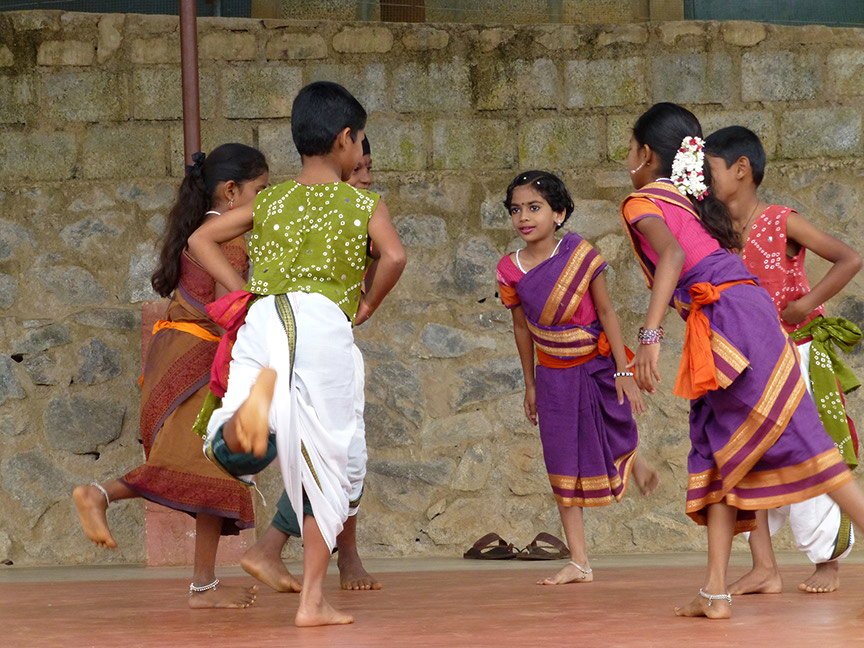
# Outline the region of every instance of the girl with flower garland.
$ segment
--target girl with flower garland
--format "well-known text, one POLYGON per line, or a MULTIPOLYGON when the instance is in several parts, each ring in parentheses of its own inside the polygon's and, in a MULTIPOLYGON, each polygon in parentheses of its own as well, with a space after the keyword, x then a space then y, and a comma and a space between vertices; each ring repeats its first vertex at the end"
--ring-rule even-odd
POLYGON ((694 521, 708 527, 708 573, 695 599, 675 611, 680 616, 730 617, 732 601, 725 582, 733 534, 755 528, 755 510, 799 502, 828 492, 859 526, 864 525, 864 497, 820 421, 813 401, 806 394, 794 346, 782 330, 770 297, 731 250, 741 246, 723 205, 710 192, 710 169, 704 162, 701 126, 693 114, 677 104, 663 103, 652 106, 634 125, 627 161, 635 190, 621 204, 625 228, 652 292, 632 367, 639 387, 653 394, 660 380, 658 362, 663 330, 660 324, 668 303, 687 321, 681 364, 673 393, 691 400, 689 472, 686 512, 694 521))
POLYGON ((522 250, 503 256, 496 269, 502 303, 512 312, 516 344, 522 364, 526 389, 524 408, 527 419, 538 427, 550 484, 556 499, 572 560, 555 574, 538 582, 543 585, 592 582, 594 577, 588 562, 582 508, 605 506, 622 499, 631 473, 643 494, 649 494, 658 484, 658 474, 637 456, 638 433, 633 414, 646 410, 632 373, 627 368, 628 356, 602 271, 608 266, 590 243, 571 231, 556 241, 555 233, 573 213, 574 204, 562 180, 546 171, 528 171, 517 176, 508 187, 504 203, 515 228, 526 245, 522 250))

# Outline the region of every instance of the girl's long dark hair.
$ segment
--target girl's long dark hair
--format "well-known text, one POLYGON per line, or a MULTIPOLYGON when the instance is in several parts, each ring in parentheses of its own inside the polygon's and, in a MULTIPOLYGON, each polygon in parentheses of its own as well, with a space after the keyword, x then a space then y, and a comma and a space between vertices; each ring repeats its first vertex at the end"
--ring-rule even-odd
POLYGON ((181 255, 187 245, 189 236, 204 222, 206 212, 210 209, 215 191, 220 184, 230 180, 240 185, 256 178, 269 170, 263 154, 256 149, 239 143, 227 143, 216 148, 208 155, 199 152, 193 155, 193 164, 187 167, 185 176, 179 187, 176 200, 168 215, 166 229, 162 239, 158 265, 151 277, 151 284, 156 293, 163 297, 169 296, 177 286, 179 279, 181 255))
MULTIPOLYGON (((661 162, 660 173, 667 177, 671 177, 673 160, 684 138, 695 136, 702 137, 701 125, 693 113, 679 105, 672 103, 658 103, 649 108, 636 122, 633 129, 633 135, 639 145, 647 145, 659 158, 661 162)), ((701 200, 695 200, 692 196, 688 196, 700 217, 701 224, 725 249, 739 249, 741 244, 739 235, 732 226, 732 222, 725 205, 716 198, 711 191, 711 181, 710 166, 706 162, 704 169, 705 184, 709 187, 709 193, 701 200)))

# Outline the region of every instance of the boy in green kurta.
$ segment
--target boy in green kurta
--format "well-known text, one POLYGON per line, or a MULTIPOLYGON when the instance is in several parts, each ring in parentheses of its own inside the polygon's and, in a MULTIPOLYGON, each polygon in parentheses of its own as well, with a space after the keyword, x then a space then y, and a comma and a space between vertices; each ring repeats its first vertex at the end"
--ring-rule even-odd
POLYGON ((357 430, 357 362, 354 353, 352 327, 368 319, 397 281, 405 264, 404 252, 385 206, 376 194, 355 189, 344 183, 359 161, 366 115, 361 105, 340 85, 319 81, 302 89, 292 108, 292 134, 304 165, 298 177, 260 193, 253 212, 227 213, 199 230, 189 242, 201 264, 223 285, 241 291, 245 285, 221 254, 219 243, 250 230, 249 247, 253 270, 246 290, 255 296, 232 350, 228 384, 221 406, 209 420, 207 446, 210 455, 235 476, 260 471, 277 453, 291 508, 303 512, 304 576, 296 625, 303 626, 350 623, 354 619, 333 609, 323 598, 322 585, 329 557, 348 514, 351 487, 348 472, 349 445, 357 430), (365 295, 361 293, 369 240, 377 254, 374 277, 365 295))

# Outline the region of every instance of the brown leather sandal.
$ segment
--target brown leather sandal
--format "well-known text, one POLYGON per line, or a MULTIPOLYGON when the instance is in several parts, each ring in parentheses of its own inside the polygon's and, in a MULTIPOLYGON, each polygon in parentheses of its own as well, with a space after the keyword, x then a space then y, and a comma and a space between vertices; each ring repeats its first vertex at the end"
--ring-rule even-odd
POLYGON ((569 549, 562 540, 548 533, 541 532, 518 554, 517 558, 521 560, 555 560, 568 559, 571 557, 569 549))
POLYGON ((491 560, 505 560, 515 558, 518 552, 512 543, 508 543, 495 533, 490 533, 478 539, 462 556, 466 559, 491 560))

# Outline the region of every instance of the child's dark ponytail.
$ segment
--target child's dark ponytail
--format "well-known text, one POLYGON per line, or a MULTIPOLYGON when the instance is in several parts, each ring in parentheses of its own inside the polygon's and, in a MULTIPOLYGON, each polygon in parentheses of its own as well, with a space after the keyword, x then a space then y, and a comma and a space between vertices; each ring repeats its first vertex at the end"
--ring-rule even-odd
POLYGON ((232 180, 239 185, 259 177, 268 170, 266 160, 260 150, 241 144, 224 144, 213 150, 209 156, 201 152, 193 154, 193 164, 188 166, 179 188, 176 200, 168 215, 165 233, 163 237, 159 257, 159 263, 151 278, 152 287, 157 294, 166 298, 173 292, 179 281, 181 256, 187 245, 189 236, 203 223, 206 213, 211 207, 213 195, 220 184, 232 180))
MULTIPOLYGON (((658 103, 653 106, 638 119, 633 130, 633 136, 640 145, 647 145, 659 158, 661 162, 660 173, 671 178, 674 159, 686 137, 702 137, 702 130, 698 119, 688 110, 674 103, 658 103)), ((733 228, 731 219, 725 206, 710 191, 711 185, 710 164, 703 164, 704 183, 710 190, 699 200, 687 195, 699 215, 703 228, 726 249, 739 249, 741 244, 738 232, 733 228)))

